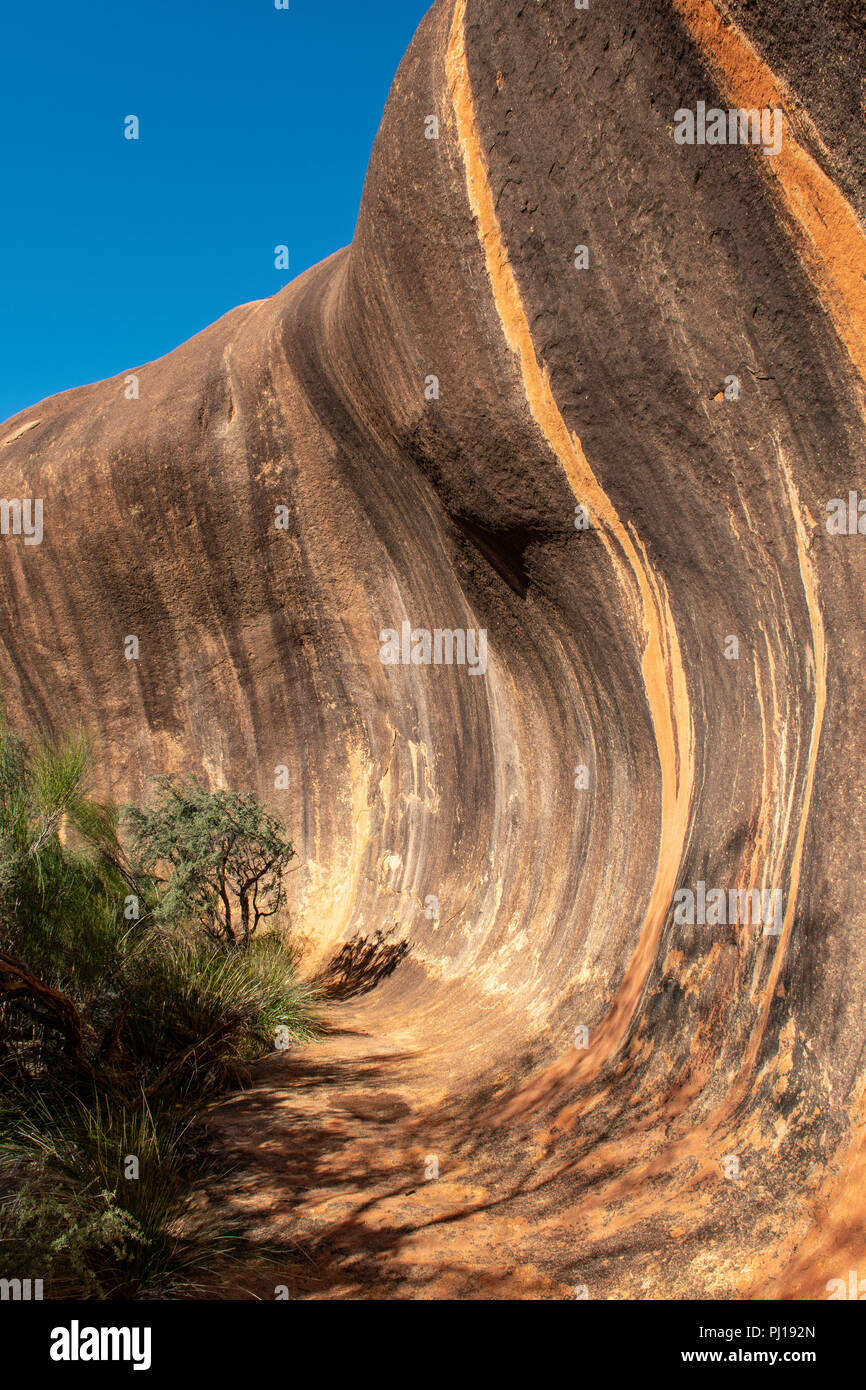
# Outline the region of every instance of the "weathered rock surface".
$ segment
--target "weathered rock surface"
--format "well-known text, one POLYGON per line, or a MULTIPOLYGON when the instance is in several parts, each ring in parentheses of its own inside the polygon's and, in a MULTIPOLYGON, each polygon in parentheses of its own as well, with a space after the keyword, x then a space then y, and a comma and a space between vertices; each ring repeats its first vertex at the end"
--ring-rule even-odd
MULTIPOLYGON (((303 1187, 340 1190, 309 1219, 360 1244, 378 1230, 377 1259, 325 1279, 323 1289, 558 1295, 585 1284, 592 1296, 826 1297, 826 1282, 866 1263, 866 1064, 863 1047, 866 953, 864 763, 866 537, 828 534, 827 502, 865 487, 866 264, 863 112, 818 79, 855 91, 866 59, 862 13, 855 4, 790 5, 779 0, 611 0, 579 12, 563 0, 438 0, 398 72, 372 156, 355 241, 272 299, 239 308, 164 359, 136 369, 140 399, 126 399, 126 376, 47 400, 0 428, 1 495, 44 499, 44 541, 2 538, 0 676, 12 717, 52 731, 83 721, 95 737, 106 791, 141 796, 148 774, 178 768, 259 792, 283 814, 299 853, 292 908, 314 969, 355 938, 383 930, 410 949, 374 993, 346 1008, 347 1027, 385 1036, 402 1081, 329 1045, 363 1085, 332 1153, 303 1168, 303 1187), (675 143, 675 111, 707 106, 784 109, 782 150, 675 143), (381 664, 379 633, 414 628, 486 631, 487 667, 381 664), (674 918, 677 891, 697 887, 779 892, 778 935, 755 923, 687 924, 674 918), (423 1156, 439 1158, 449 1188, 423 1182, 423 1156), (399 1221, 377 1205, 401 1191, 399 1221), (126 636, 139 637, 139 660, 124 658, 126 636), (384 1085, 389 1113, 369 1110, 384 1085)), ((260 1187, 260 1206, 297 1203, 289 1156, 304 1119, 298 1110, 260 1187)), ((281 1058, 288 1108, 311 1084, 281 1058)), ((251 1157, 274 1147, 266 1110, 251 1157)))

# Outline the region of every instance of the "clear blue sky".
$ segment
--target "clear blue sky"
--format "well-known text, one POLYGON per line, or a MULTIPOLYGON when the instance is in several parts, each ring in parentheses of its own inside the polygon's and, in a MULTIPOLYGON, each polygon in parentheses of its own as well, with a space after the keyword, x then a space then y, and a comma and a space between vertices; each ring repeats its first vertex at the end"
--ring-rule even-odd
POLYGON ((431 0, 290 0, 289 11, 275 10, 274 0, 86 0, 33 0, 5 7, 2 31, 3 73, 0 85, 0 421, 58 391, 113 375, 162 355, 238 304, 267 296, 352 238, 367 161, 394 72, 431 0), (274 269, 274 246, 289 246, 290 271, 274 269), (140 141, 124 139, 124 117, 140 117, 140 141))

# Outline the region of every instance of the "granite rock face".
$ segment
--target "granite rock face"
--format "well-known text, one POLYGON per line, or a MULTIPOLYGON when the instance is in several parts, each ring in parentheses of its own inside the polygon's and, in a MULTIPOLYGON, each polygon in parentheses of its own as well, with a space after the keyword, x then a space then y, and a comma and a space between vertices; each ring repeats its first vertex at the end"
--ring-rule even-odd
POLYGON ((409 950, 364 1006, 366 1022, 402 1020, 435 1058, 453 1143, 511 1174, 517 1134, 541 1135, 537 1156, 517 1181, 534 1190, 549 1276, 624 1296, 824 1296, 825 1282, 863 1264, 866 956, 864 746, 866 538, 855 531, 866 480, 866 255, 862 89, 866 34, 857 4, 790 5, 779 0, 612 0, 580 10, 562 0, 437 0, 400 66, 374 148, 354 242, 268 300, 240 307, 164 359, 46 401, 0 427, 1 496, 44 500, 42 544, 9 534, 0 544, 0 677, 12 718, 47 731, 84 723, 94 737, 105 791, 141 797, 149 774, 178 769, 260 794, 282 814, 299 852, 291 909, 312 970, 375 931, 409 950), (717 110, 784 112, 781 148, 696 141, 717 110), (630 1251, 633 1258, 584 1280, 550 1234, 568 1230, 587 1253, 630 1251), (849 96, 834 102, 820 71, 849 96))

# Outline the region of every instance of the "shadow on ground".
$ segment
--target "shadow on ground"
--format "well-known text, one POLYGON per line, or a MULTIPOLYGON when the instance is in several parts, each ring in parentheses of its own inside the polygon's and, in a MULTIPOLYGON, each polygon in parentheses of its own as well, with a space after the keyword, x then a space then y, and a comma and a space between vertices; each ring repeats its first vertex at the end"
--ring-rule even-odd
POLYGON ((412 945, 406 940, 390 941, 387 933, 377 931, 370 936, 359 933, 343 946, 313 982, 329 1000, 348 1000, 369 993, 393 973, 410 951, 412 945))

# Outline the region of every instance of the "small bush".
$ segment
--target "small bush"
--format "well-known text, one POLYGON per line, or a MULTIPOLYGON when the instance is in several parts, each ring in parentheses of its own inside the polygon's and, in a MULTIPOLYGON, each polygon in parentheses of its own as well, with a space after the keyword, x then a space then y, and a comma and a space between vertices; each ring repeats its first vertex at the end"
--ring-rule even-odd
POLYGON ((166 871, 157 910, 162 921, 174 922, 195 916, 210 937, 247 946, 262 922, 275 916, 284 903, 284 872, 294 853, 279 821, 252 795, 223 790, 209 791, 193 780, 184 782, 172 777, 156 778, 157 796, 154 804, 145 808, 125 807, 125 818, 132 832, 135 851, 150 874, 166 871))

